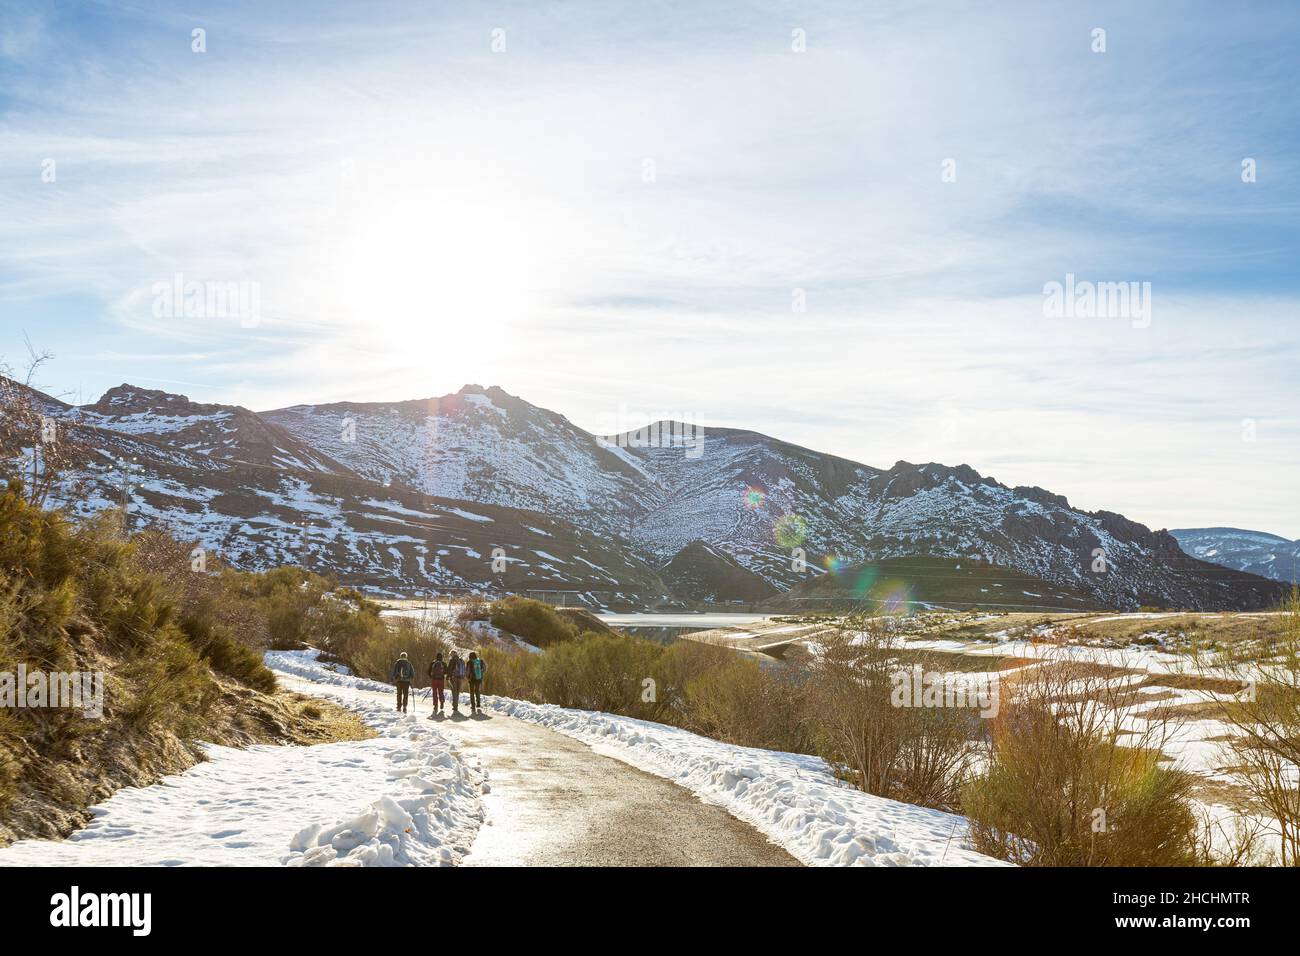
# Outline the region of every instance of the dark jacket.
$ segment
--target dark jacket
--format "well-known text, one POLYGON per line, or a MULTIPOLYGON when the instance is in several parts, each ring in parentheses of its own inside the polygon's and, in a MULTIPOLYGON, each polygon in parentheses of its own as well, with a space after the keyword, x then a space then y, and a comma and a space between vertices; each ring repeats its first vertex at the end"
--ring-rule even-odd
POLYGON ((467 675, 471 681, 480 682, 486 674, 486 665, 481 657, 467 662, 467 675), (481 676, 476 677, 474 671, 476 665, 477 665, 481 676))
POLYGON ((410 682, 415 677, 415 669, 409 660, 405 659, 398 659, 394 664, 390 672, 390 681, 395 682, 410 682))
POLYGON ((459 656, 453 656, 450 660, 448 670, 448 676, 453 680, 460 680, 464 678, 466 674, 465 663, 459 656))
POLYGON ((431 680, 439 681, 444 680, 447 675, 448 668, 445 662, 441 660, 436 660, 430 663, 428 670, 428 675, 431 680))

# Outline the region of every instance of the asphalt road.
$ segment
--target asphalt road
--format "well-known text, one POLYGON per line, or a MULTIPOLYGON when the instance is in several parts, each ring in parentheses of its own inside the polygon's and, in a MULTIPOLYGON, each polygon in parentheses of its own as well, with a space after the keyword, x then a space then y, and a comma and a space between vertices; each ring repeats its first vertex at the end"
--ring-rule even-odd
POLYGON ((545 728, 499 714, 490 713, 479 717, 441 720, 437 726, 458 742, 466 761, 487 771, 491 791, 482 798, 488 817, 463 864, 467 866, 799 866, 798 861, 753 828, 671 782, 596 753, 582 743, 545 728))

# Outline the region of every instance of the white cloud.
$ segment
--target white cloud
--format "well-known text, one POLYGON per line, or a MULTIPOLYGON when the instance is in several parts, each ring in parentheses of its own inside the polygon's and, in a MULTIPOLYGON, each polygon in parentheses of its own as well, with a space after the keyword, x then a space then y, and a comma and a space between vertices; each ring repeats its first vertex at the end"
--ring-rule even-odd
MULTIPOLYGON (((188 53, 189 20, 163 7, 95 43, 59 36, 78 56, 41 60, 0 122, 0 299, 7 352, 23 327, 55 351, 138 358, 71 360, 71 378, 109 383, 159 371, 156 356, 176 349, 175 379, 205 383, 201 397, 265 407, 312 400, 416 397, 492 382, 593 426, 619 406, 681 408, 879 465, 901 458, 967 461, 1007 482, 1038 484, 1155 524, 1234 523, 1300 536, 1300 518, 1279 478, 1296 463, 1294 286, 1255 291, 1247 279, 1204 280, 1293 250, 1295 191, 1243 193, 1234 175, 1240 152, 1273 144, 1266 168, 1275 183, 1295 180, 1294 150, 1280 151, 1276 47, 1252 55, 1253 73, 1233 73, 1183 50, 1206 30, 1117 4, 1070 12, 1030 3, 956 12, 944 5, 628 9, 511 7, 433 19, 426 5, 389 4, 380 18, 351 5, 296 11, 245 4, 207 21, 209 54, 188 53), (1157 309, 1151 330, 1044 321, 1038 289, 1069 271, 1095 280, 1153 280, 1157 309), (150 288, 178 273, 192 280, 259 282, 264 318, 259 327, 154 317, 150 288), (1266 421, 1253 448, 1231 443, 1241 417, 1266 421), (1108 22, 1110 52, 1093 56, 1086 40, 1097 16, 1108 22), (48 155, 59 162, 58 184, 41 184, 38 163, 48 155), (508 53, 490 52, 489 29, 506 25, 508 53), (789 52, 791 27, 808 30, 808 53, 789 52), (956 159, 957 183, 941 182, 940 162, 956 159), (808 312, 791 312, 793 289, 806 290, 808 312), (1255 229, 1229 248, 1224 229, 1255 229)), ((1212 31, 1223 48, 1284 40, 1294 22, 1268 25, 1221 13, 1212 31)), ((50 23, 33 21, 0 32, 0 50, 11 59, 50 41, 50 23)))

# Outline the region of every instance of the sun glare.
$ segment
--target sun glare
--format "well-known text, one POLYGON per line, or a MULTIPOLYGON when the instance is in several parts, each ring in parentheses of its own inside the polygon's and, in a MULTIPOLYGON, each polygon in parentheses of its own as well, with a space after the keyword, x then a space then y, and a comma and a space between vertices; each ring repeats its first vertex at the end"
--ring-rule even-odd
POLYGON ((542 307, 540 264, 546 253, 534 224, 507 203, 483 193, 447 188, 409 196, 383 197, 358 205, 331 281, 338 282, 345 319, 365 333, 388 337, 394 349, 422 348, 440 352, 487 347, 505 337, 512 325, 528 321, 542 307))

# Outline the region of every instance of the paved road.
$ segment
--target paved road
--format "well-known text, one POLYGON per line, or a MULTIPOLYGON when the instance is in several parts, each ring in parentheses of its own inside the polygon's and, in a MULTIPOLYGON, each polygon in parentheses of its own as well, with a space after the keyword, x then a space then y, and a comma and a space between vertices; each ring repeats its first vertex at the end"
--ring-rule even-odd
POLYGON ((464 758, 488 771, 491 792, 482 798, 488 817, 463 865, 557 866, 796 866, 800 863, 757 831, 720 808, 703 803, 678 785, 598 754, 580 742, 540 726, 492 712, 482 717, 440 720, 437 726, 459 742, 464 758))

